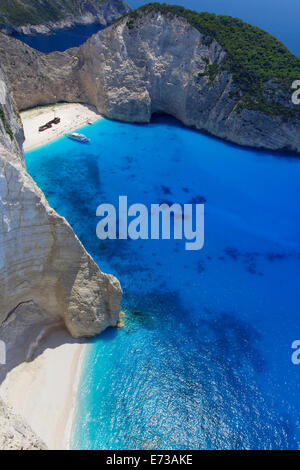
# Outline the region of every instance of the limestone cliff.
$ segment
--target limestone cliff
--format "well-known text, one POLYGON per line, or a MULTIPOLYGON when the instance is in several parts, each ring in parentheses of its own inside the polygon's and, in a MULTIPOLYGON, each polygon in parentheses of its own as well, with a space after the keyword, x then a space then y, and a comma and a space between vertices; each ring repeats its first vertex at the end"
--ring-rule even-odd
POLYGON ((87 98, 85 90, 78 81, 78 72, 82 66, 81 61, 76 54, 77 49, 71 49, 66 52, 68 53, 56 52, 49 54, 43 54, 36 50, 31 48, 20 41, 0 33, 0 62, 5 70, 14 95, 15 100, 20 111, 21 110, 39 105, 61 101, 70 102, 86 102, 87 98))
POLYGON ((0 235, 0 325, 12 314, 18 305, 30 302, 39 307, 46 316, 56 321, 61 319, 74 337, 95 335, 111 325, 116 325, 120 311, 121 291, 119 282, 112 276, 102 273, 82 245, 67 222, 50 208, 43 194, 26 171, 22 149, 23 133, 14 102, 1 71, 0 76, 0 213, 1 230, 0 235))
MULTIPOLYGON (((0 35, 0 59, 8 74, 19 109, 61 101, 85 102, 96 106, 99 112, 113 119, 135 122, 149 122, 153 113, 160 112, 172 115, 187 125, 234 143, 262 149, 300 151, 300 108, 292 104, 290 85, 282 87, 278 80, 267 80, 261 84, 261 92, 264 96, 264 103, 258 102, 255 97, 251 101, 242 84, 236 80, 237 71, 228 61, 228 53, 211 32, 203 33, 184 17, 173 12, 166 12, 145 8, 139 13, 133 13, 93 36, 79 48, 71 49, 63 53, 42 54, 4 35, 0 35)), ((300 60, 291 55, 278 41, 271 37, 270 51, 275 43, 279 53, 292 69, 295 62, 295 73, 300 72, 300 60)), ((268 34, 259 30, 259 34, 267 35, 266 48, 268 54, 268 34)), ((255 38, 256 29, 248 25, 255 38)))
POLYGON ((46 446, 35 434, 29 426, 25 423, 23 419, 15 414, 10 407, 3 403, 0 398, 0 450, 46 450, 46 446))
POLYGON ((102 26, 106 26, 121 16, 128 12, 130 8, 126 2, 122 0, 51 0, 51 2, 44 0, 9 0, 9 2, 0 2, 0 30, 8 34, 19 33, 27 35, 38 34, 49 34, 55 30, 68 29, 78 25, 98 24, 102 26))
POLYGON ((78 71, 80 87, 87 95, 88 101, 94 104, 100 112, 113 119, 135 122, 149 122, 153 113, 165 113, 173 116, 187 125, 221 138, 241 145, 274 150, 289 150, 300 152, 300 118, 299 109, 291 104, 291 90, 282 89, 276 81, 263 84, 265 95, 275 101, 270 104, 271 112, 256 110, 247 103, 243 103, 245 92, 236 80, 232 68, 223 66, 228 60, 227 52, 214 37, 203 34, 184 18, 175 14, 164 13, 145 9, 140 15, 123 19, 111 27, 90 38, 76 53, 82 65, 78 71), (287 109, 290 113, 292 118, 286 118, 285 113, 287 109))

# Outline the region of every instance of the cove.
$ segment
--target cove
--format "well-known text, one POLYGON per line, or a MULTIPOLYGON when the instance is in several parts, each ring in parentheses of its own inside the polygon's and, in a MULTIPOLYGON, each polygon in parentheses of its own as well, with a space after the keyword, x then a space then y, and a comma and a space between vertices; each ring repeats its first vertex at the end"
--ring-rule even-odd
POLYGON ((55 142, 26 154, 26 162, 29 172, 44 192, 51 206, 67 219, 80 239, 103 271, 117 275, 124 289, 122 328, 108 330, 90 342, 82 374, 72 441, 74 449, 298 449, 300 442, 298 416, 300 400, 298 388, 300 368, 292 362, 292 342, 299 340, 300 208, 300 160, 236 147, 183 127, 174 119, 159 116, 148 125, 133 125, 105 119, 80 130, 91 139, 91 145, 83 146, 64 137, 55 142), (117 206, 119 194, 146 205, 179 202, 186 205, 205 201, 205 245, 201 251, 184 251, 179 240, 99 240, 96 235, 96 208, 104 202, 117 206))

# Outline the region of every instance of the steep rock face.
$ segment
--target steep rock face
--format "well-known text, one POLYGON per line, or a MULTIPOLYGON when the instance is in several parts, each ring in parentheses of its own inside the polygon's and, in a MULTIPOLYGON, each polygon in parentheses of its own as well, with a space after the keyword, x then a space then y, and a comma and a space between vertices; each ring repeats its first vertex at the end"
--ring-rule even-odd
POLYGON ((46 450, 46 446, 35 434, 30 427, 26 424, 22 418, 18 416, 0 399, 0 450, 46 450))
MULTIPOLYGON (((184 18, 152 12, 144 15, 133 22, 125 18, 89 39, 77 52, 82 64, 79 73, 81 81, 81 88, 86 90, 89 100, 96 106, 100 112, 113 119, 135 122, 149 122, 153 113, 160 112, 172 115, 187 125, 221 138, 241 145, 274 150, 283 150, 287 149, 300 152, 300 120, 286 121, 279 115, 270 115, 238 106, 237 87, 230 72, 221 67, 227 55, 215 39, 207 41, 207 37, 191 26, 184 18), (212 78, 206 72, 207 64, 215 64, 217 72, 212 78)), ((269 89, 276 90, 277 85, 269 84, 269 89)), ((280 92, 278 100, 282 99, 280 92)))
POLYGON ((77 25, 81 25, 98 24, 102 26, 106 26, 114 21, 121 16, 130 11, 130 7, 125 1, 121 0, 51 0, 51 7, 49 7, 49 2, 45 0, 10 0, 9 5, 0 5, 0 29, 7 34, 18 33, 27 35, 40 34, 48 34, 56 30, 71 28, 77 25))
POLYGON ((31 48, 20 41, 0 33, 0 57, 1 63, 4 68, 14 95, 15 100, 20 110, 40 105, 62 101, 69 102, 86 102, 87 99, 84 87, 82 89, 78 79, 78 71, 81 66, 80 59, 73 53, 74 49, 70 49, 67 53, 56 52, 49 54, 44 54, 31 48))
POLYGON ((0 243, 0 325, 9 317, 18 305, 28 302, 32 302, 44 311, 50 318, 62 320, 74 337, 95 335, 111 325, 116 325, 120 311, 121 291, 119 282, 112 276, 102 273, 86 251, 65 219, 59 216, 49 206, 43 194, 26 171, 23 154, 20 146, 23 140, 21 124, 14 110, 15 106, 1 72, 0 79, 0 104, 2 111, 2 118, 0 122, 0 208, 1 220, 0 243))
POLYGON ((85 102, 96 106, 99 112, 113 119, 131 122, 149 122, 153 113, 160 112, 172 115, 187 125, 240 145, 272 150, 288 150, 300 153, 300 118, 286 91, 282 91, 277 83, 265 83, 265 95, 271 94, 280 105, 283 100, 288 102, 294 119, 286 119, 284 115, 275 112, 270 114, 239 106, 239 89, 231 72, 222 66, 228 55, 215 39, 205 36, 182 17, 155 12, 145 13, 133 22, 127 16, 92 37, 79 48, 74 48, 62 53, 42 54, 5 35, 0 35, 0 59, 8 74, 19 109, 61 101, 72 101, 85 102), (211 75, 207 71, 208 65, 214 65, 216 72, 211 75))

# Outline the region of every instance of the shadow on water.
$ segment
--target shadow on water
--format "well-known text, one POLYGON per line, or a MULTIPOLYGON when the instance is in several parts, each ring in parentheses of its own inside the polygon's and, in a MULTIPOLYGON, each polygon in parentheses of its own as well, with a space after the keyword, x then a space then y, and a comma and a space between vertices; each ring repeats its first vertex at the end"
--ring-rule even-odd
POLYGON ((105 342, 110 342, 115 340, 118 334, 118 328, 114 328, 110 327, 111 328, 107 328, 104 332, 102 332, 100 336, 93 338, 92 338, 89 340, 90 344, 95 344, 100 341, 105 342))
MULTIPOLYGON (((194 127, 188 127, 176 118, 170 115, 162 113, 153 113, 150 124, 155 125, 164 124, 170 127, 179 128, 187 130, 187 129, 191 132, 200 133, 213 140, 218 141, 224 145, 234 150, 238 149, 251 152, 261 157, 266 156, 276 157, 281 158, 285 158, 287 162, 289 160, 299 159, 300 155, 293 151, 288 150, 276 151, 261 149, 253 147, 247 146, 241 146, 237 144, 230 142, 218 137, 211 134, 203 130, 199 130, 194 127)), ((150 125, 148 124, 139 124, 142 125, 150 125)))

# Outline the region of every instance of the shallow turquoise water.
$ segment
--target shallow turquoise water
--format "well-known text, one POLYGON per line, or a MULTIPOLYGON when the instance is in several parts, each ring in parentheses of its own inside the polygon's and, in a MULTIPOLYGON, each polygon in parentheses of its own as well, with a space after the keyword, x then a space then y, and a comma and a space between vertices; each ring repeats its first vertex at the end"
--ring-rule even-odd
POLYGON ((81 383, 76 422, 73 431, 73 447, 88 449, 229 449, 298 448, 300 443, 299 420, 299 367, 291 363, 291 343, 300 337, 299 317, 300 231, 300 160, 238 148, 185 128, 170 118, 158 117, 149 125, 135 125, 103 120, 82 130, 93 142, 84 146, 65 138, 26 154, 28 170, 45 193, 51 205, 70 222, 79 237, 103 271, 118 275, 124 290, 125 328, 117 330, 111 329, 90 343, 81 383), (184 251, 184 241, 99 241, 96 236, 96 207, 105 201, 117 205, 118 195, 128 195, 128 203, 192 202, 205 200, 205 247, 199 252, 184 251))

